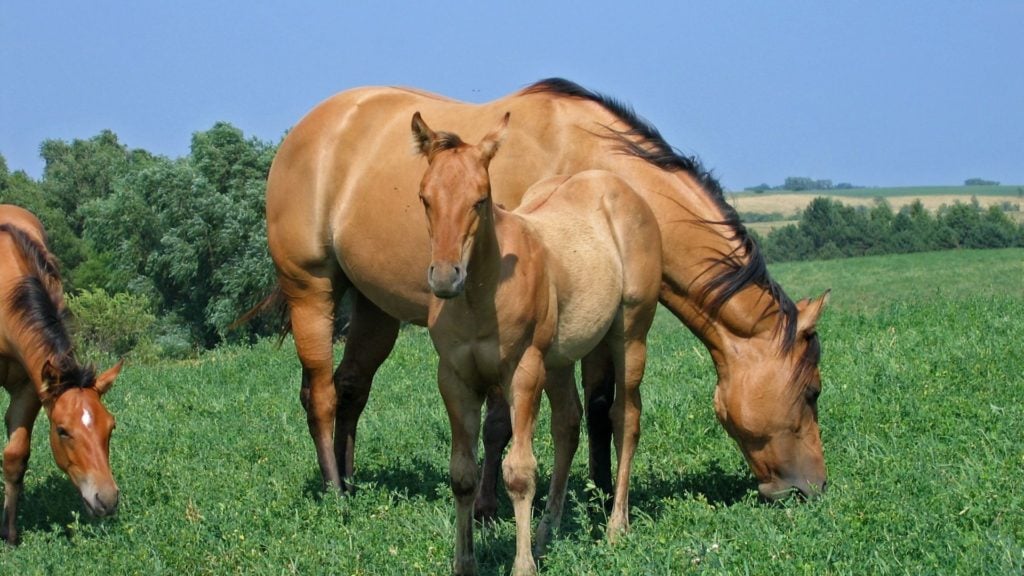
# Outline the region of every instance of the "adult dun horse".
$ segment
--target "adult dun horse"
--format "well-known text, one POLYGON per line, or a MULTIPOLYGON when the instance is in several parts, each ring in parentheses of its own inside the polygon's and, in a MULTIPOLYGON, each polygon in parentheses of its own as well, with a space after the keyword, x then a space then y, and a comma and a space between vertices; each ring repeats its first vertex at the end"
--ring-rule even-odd
POLYGON ((109 466, 109 445, 114 419, 99 398, 110 389, 122 366, 121 362, 98 376, 92 368, 83 366, 76 360, 65 325, 66 308, 55 259, 47 250, 44 229, 34 215, 16 206, 0 205, 0 382, 12 397, 4 418, 9 441, 3 452, 5 495, 0 537, 10 544, 17 543, 16 514, 30 452, 31 433, 40 408, 44 409, 50 422, 50 443, 55 461, 76 486, 88 511, 98 517, 113 514, 118 507, 119 491, 109 466))
POLYGON ((618 177, 606 171, 589 171, 542 180, 527 191, 519 208, 511 213, 492 203, 487 169, 507 129, 509 116, 476 146, 465 144, 456 134, 432 131, 417 112, 412 119, 413 134, 428 163, 419 191, 429 228, 431 260, 427 275, 434 298, 430 301, 428 327, 439 356, 438 381, 452 428, 451 483, 456 502, 455 574, 476 573, 473 549, 473 507, 479 476, 476 457, 481 408, 488 390, 499 386, 511 408, 512 444, 503 466, 505 483, 514 506, 517 529, 514 574, 532 574, 537 572, 529 540, 537 464, 531 444, 542 390, 550 397, 555 458, 546 510, 537 532, 537 557, 542 556, 552 528, 560 523, 569 470, 579 439, 580 406, 573 372, 575 363, 603 343, 611 353, 615 383, 615 404, 611 411, 619 457, 615 499, 608 530, 613 534, 627 525, 628 472, 640 433, 640 386, 646 359, 646 336, 656 311, 661 277, 660 232, 650 208, 618 177))
MULTIPOLYGON (((269 175, 266 203, 269 244, 302 367, 301 395, 325 486, 348 490, 353 473, 357 422, 366 404, 375 371, 391 352, 401 321, 426 324, 430 290, 424 273, 430 262, 425 218, 416 197, 427 159, 408 151, 408 119, 416 110, 472 142, 481 140, 495 118, 508 111, 516 120, 489 171, 494 201, 514 209, 529 185, 548 177, 594 169, 613 171, 644 198, 658 219, 663 249, 661 302, 702 340, 712 356, 719 377, 713 398, 717 417, 738 445, 759 481, 759 492, 770 499, 795 490, 813 496, 825 489, 826 474, 817 416, 819 342, 814 328, 827 298, 794 303, 770 277, 758 248, 724 198, 720 186, 695 159, 680 155, 666 143, 656 129, 619 102, 560 79, 549 79, 484 105, 466 104, 414 89, 367 87, 345 91, 319 104, 296 125, 281 144, 269 175), (348 336, 341 364, 333 370, 332 334, 336 303, 347 290, 355 292, 348 336)), ((598 485, 610 493, 610 389, 589 398, 586 407, 592 472, 598 485)), ((490 452, 508 436, 489 434, 485 423, 485 445, 490 452)), ((609 383, 601 369, 584 372, 585 388, 590 380, 609 383)), ((481 492, 484 513, 494 508, 485 483, 481 492)))

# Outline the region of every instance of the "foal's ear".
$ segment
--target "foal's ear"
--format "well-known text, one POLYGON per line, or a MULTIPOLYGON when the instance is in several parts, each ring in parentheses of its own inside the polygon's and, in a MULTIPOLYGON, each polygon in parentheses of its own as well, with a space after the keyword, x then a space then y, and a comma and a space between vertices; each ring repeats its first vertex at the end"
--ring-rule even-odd
POLYGON ((418 111, 413 114, 411 126, 414 140, 414 146, 416 151, 429 159, 432 147, 432 143, 436 137, 436 133, 430 129, 422 118, 418 111))
POLYGON ((109 369, 97 376, 95 386, 98 393, 102 395, 109 391, 120 372, 124 363, 123 359, 109 369))
POLYGON ((478 144, 478 148, 481 152, 481 156, 485 164, 488 164, 498 150, 505 137, 510 117, 510 112, 506 112, 499 125, 478 144))
POLYGON ((804 334, 811 334, 815 332, 817 323, 830 297, 830 289, 824 292, 819 298, 812 300, 802 300, 797 303, 798 312, 797 325, 798 332, 804 334))

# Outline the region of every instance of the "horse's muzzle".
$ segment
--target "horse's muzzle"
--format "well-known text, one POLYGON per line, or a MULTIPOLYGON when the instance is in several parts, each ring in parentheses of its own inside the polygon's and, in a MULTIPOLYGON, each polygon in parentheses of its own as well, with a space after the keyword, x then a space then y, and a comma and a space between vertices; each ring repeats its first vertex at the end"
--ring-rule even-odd
POLYGON ((90 495, 82 494, 83 503, 90 514, 97 517, 103 517, 110 516, 116 513, 119 505, 119 490, 115 487, 113 490, 97 491, 90 495))
POLYGON ((438 297, 444 299, 454 298, 463 292, 465 285, 466 275, 465 268, 461 265, 446 263, 433 263, 428 270, 428 283, 433 294, 438 297))
POLYGON ((825 493, 827 486, 827 481, 823 479, 820 483, 803 481, 797 482, 778 481, 759 484, 758 489, 760 497, 764 500, 774 502, 784 500, 794 496, 806 501, 813 500, 821 496, 825 493))

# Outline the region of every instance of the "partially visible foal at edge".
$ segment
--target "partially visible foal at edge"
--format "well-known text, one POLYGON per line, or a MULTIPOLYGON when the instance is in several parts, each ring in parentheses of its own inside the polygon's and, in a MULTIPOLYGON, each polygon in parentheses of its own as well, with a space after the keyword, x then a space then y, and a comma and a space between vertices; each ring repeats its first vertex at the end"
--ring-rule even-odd
POLYGON ((66 309, 56 262, 47 249, 44 228, 34 215, 16 206, 0 205, 0 383, 12 397, 4 419, 9 441, 3 452, 3 469, 5 496, 0 536, 9 544, 17 543, 16 512, 29 457, 32 428, 41 408, 45 409, 50 422, 50 442, 55 461, 76 486, 88 511, 98 517, 116 512, 120 492, 109 467, 109 445, 114 419, 99 398, 110 389, 121 368, 121 362, 97 377, 93 368, 83 366, 76 360, 65 325, 66 309))
POLYGON ((428 282, 435 297, 430 300, 428 323, 431 337, 439 355, 438 381, 452 427, 451 483, 456 502, 455 574, 475 573, 472 530, 474 501, 479 477, 476 454, 482 401, 493 386, 500 386, 512 410, 513 444, 503 463, 503 475, 515 512, 517 540, 514 574, 533 574, 536 570, 529 540, 537 464, 531 444, 542 389, 551 403, 555 459, 545 514, 537 528, 536 554, 542 556, 552 529, 560 523, 570 465, 579 441, 580 405, 574 378, 574 363, 598 349, 613 357, 616 386, 615 403, 611 410, 619 459, 610 535, 628 526, 628 477, 639 434, 641 404, 639 389, 645 366, 647 333, 652 323, 661 285, 661 239, 657 221, 647 204, 618 176, 601 170, 545 179, 529 188, 519 209, 512 213, 492 204, 488 168, 508 125, 509 115, 475 147, 464 143, 456 134, 432 131, 417 112, 412 118, 413 137, 429 164, 420 185, 420 198, 426 211, 431 248, 428 282))

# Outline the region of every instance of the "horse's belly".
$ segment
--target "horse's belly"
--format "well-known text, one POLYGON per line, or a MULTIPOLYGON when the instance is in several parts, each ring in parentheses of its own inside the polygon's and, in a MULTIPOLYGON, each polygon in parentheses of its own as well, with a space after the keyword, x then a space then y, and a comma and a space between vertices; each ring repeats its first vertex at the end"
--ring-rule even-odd
POLYGON ((590 246, 588 251, 581 251, 568 261, 562 258, 557 270, 558 308, 558 327, 549 357, 554 362, 570 363, 585 356, 604 338, 621 307, 623 288, 621 265, 615 257, 599 244, 590 246))

